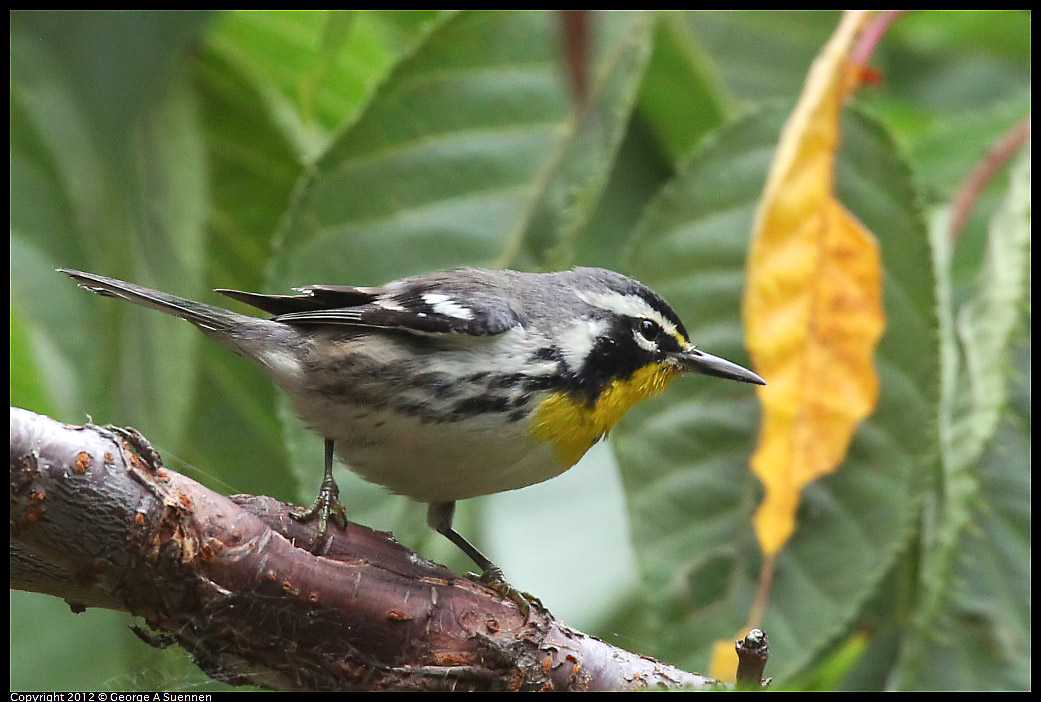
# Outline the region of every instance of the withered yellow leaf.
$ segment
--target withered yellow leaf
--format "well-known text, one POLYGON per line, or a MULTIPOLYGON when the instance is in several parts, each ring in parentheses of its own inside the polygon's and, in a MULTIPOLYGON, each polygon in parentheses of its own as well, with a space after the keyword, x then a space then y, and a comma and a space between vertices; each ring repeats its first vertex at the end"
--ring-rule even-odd
POLYGON ((784 128, 756 219, 747 272, 747 287, 743 305, 745 332, 755 369, 769 384, 759 389, 764 418, 752 467, 765 486, 765 497, 755 516, 756 534, 765 557, 772 558, 793 534, 800 493, 805 484, 836 469, 844 458, 856 427, 876 407, 878 382, 872 359, 884 326, 881 297, 881 262, 876 240, 834 197, 834 167, 840 139, 840 112, 845 99, 855 85, 858 72, 849 59, 851 49, 868 16, 863 12, 848 12, 812 67, 800 100, 784 128))
MULTIPOLYGON (((709 677, 732 683, 736 681, 737 666, 739 662, 734 640, 716 640, 713 645, 713 650, 709 673, 709 677)), ((743 639, 751 628, 746 627, 737 634, 736 639, 743 639)))

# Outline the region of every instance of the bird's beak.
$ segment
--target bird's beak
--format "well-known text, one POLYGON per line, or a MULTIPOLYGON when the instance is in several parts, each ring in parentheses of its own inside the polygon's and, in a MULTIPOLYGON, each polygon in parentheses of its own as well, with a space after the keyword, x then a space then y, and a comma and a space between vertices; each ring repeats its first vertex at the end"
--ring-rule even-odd
POLYGON ((759 376, 741 366, 721 358, 707 354, 690 346, 684 350, 673 355, 673 362, 683 370, 758 385, 766 385, 765 381, 759 376))

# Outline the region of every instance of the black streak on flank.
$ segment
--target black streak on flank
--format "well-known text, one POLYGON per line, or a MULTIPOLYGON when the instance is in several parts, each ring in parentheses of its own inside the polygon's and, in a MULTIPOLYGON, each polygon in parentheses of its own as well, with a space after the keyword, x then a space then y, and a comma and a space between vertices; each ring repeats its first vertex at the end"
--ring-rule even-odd
POLYGON ((565 360, 560 349, 554 346, 547 346, 539 349, 530 355, 529 361, 536 362, 552 361, 557 363, 562 366, 565 365, 565 360))
POLYGON ((488 413, 500 413, 507 412, 510 408, 510 401, 507 396, 499 395, 484 395, 464 399, 454 406, 452 414, 454 419, 462 419, 469 416, 488 413))

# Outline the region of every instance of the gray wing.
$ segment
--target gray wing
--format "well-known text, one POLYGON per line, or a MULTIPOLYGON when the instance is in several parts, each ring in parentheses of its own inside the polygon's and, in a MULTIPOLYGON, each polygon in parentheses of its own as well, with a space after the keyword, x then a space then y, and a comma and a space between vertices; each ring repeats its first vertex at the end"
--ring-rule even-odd
POLYGON ((519 315, 511 305, 499 295, 483 291, 462 291, 428 283, 412 285, 397 285, 380 288, 317 285, 301 288, 301 295, 265 295, 220 289, 223 294, 273 314, 273 321, 296 325, 337 325, 398 330, 422 335, 453 334, 488 336, 503 333, 520 322, 519 315))

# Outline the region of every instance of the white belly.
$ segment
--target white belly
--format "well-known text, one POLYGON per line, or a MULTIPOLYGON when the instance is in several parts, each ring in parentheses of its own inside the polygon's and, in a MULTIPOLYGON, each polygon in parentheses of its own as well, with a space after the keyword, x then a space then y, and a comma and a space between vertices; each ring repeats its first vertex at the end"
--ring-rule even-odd
POLYGON ((458 421, 435 423, 386 411, 374 411, 312 398, 305 408, 298 406, 298 412, 317 433, 333 440, 336 453, 350 469, 369 481, 383 486, 394 492, 425 502, 451 501, 520 488, 549 479, 567 469, 556 460, 552 444, 530 437, 528 418, 504 424, 501 415, 489 418, 478 416, 458 421))

